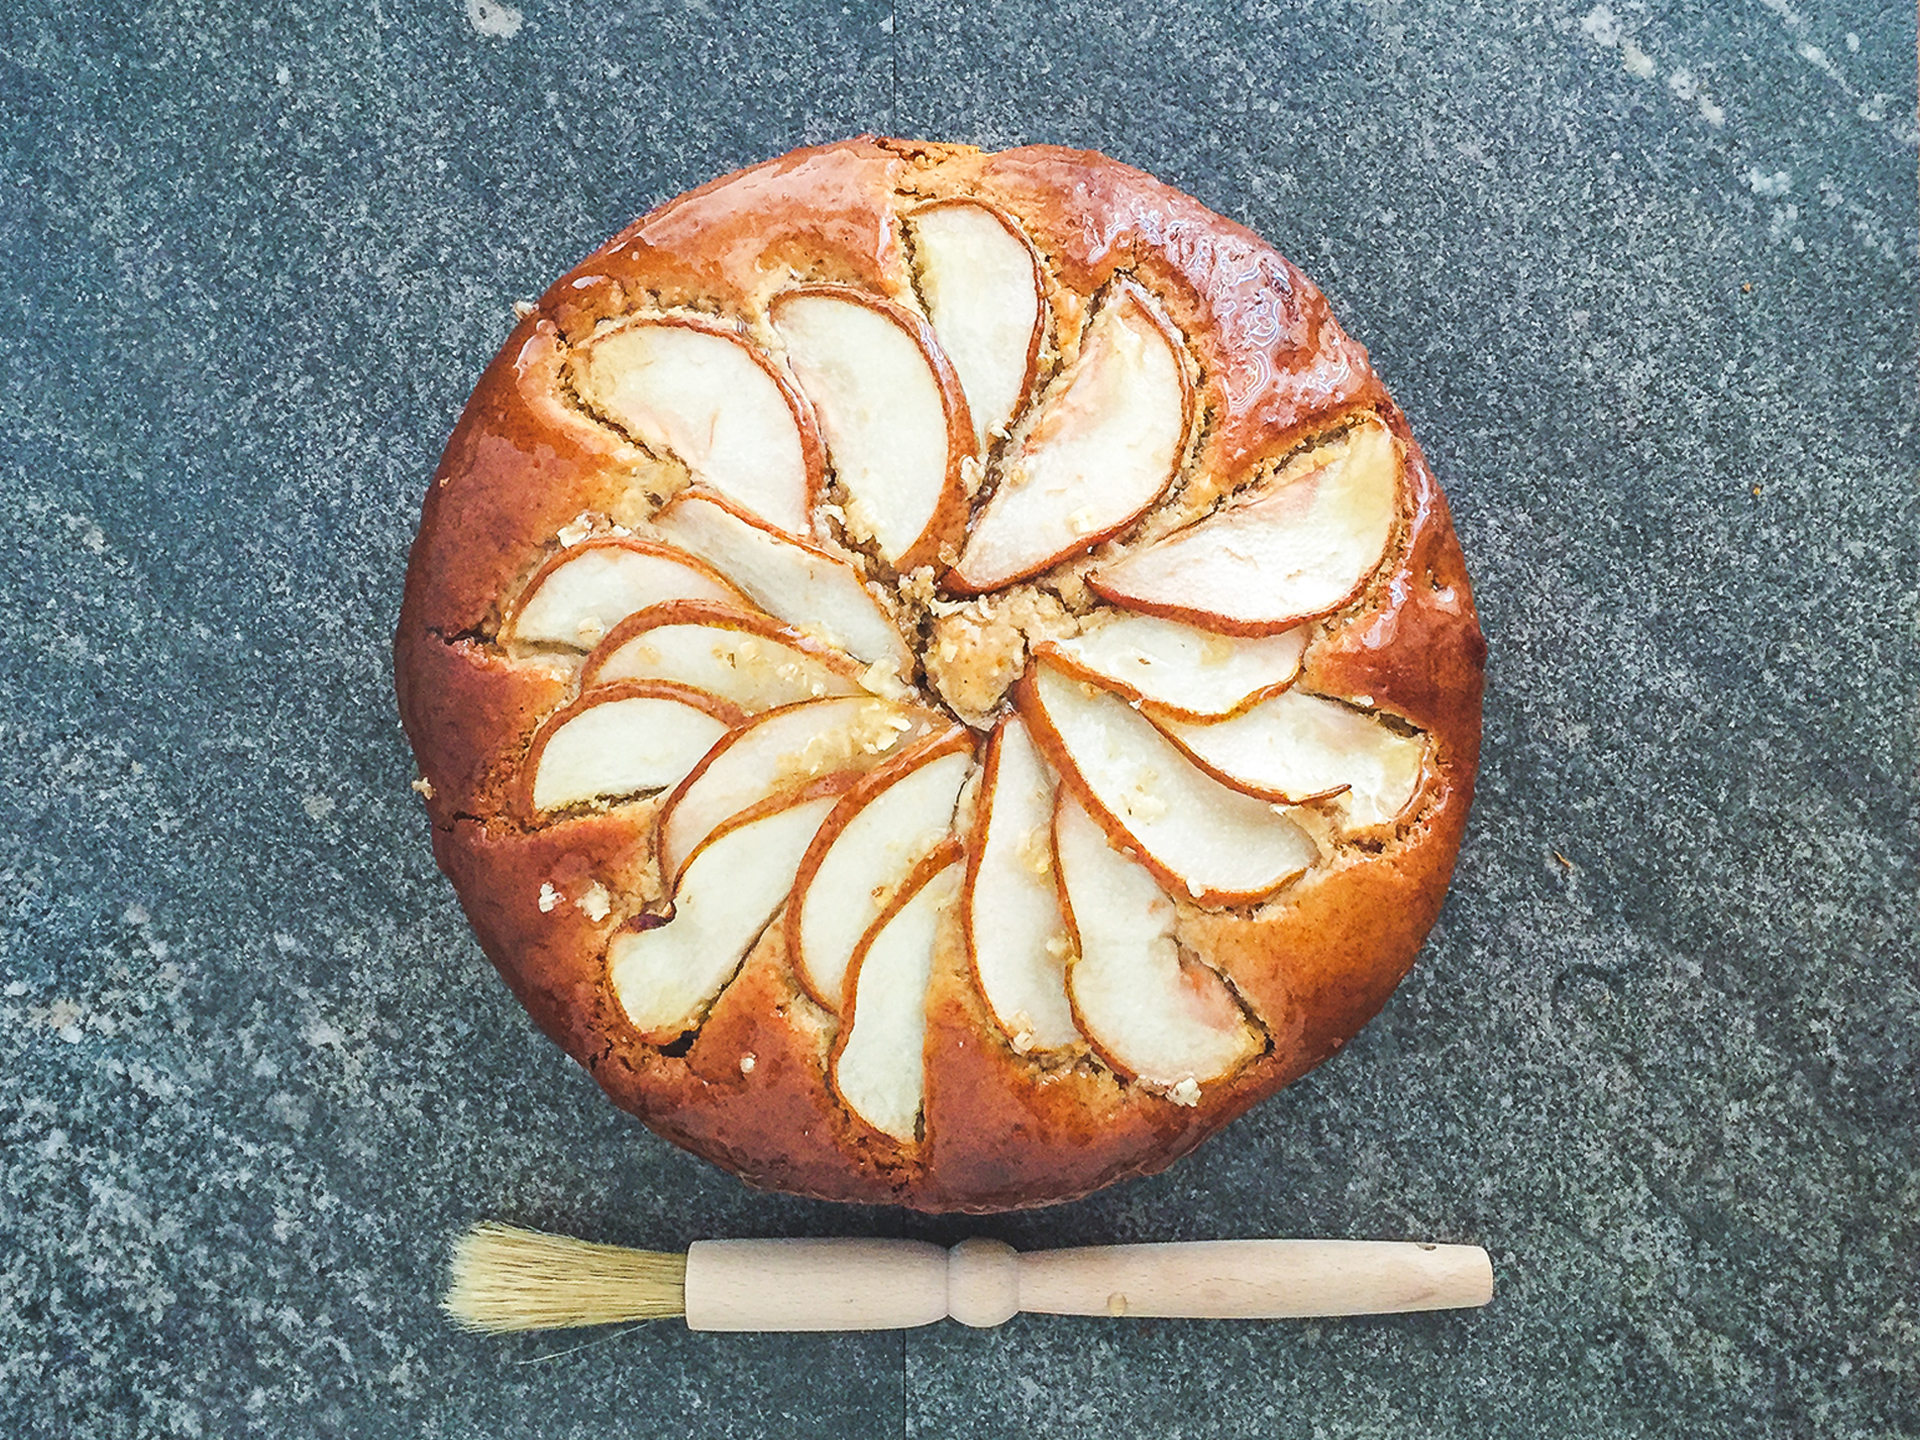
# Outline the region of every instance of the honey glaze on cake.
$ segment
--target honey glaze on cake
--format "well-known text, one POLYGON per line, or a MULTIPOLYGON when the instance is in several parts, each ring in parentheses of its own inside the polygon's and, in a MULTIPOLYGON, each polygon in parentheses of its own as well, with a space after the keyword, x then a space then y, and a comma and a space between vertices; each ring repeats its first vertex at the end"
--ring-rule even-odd
POLYGON ((1401 415, 1308 280, 1254 236, 1139 172, 1083 151, 1007 151, 860 140, 789 155, 672 200, 555 282, 477 386, 426 500, 395 649, 402 713, 421 765, 437 851, 487 952, 543 1028, 651 1128, 757 1184, 828 1198, 974 1211, 1054 1202, 1163 1166, 1341 1046, 1386 1001, 1435 919, 1459 845, 1477 762, 1484 645, 1444 501, 1401 415))

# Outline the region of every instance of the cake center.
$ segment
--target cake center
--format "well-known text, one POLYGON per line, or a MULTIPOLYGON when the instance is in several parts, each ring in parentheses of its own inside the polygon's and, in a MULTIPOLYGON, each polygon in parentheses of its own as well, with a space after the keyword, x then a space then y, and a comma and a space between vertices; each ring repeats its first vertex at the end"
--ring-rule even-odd
POLYGON ((978 597, 962 602, 934 602, 929 638, 920 656, 928 684, 957 718, 979 731, 990 728, 1006 694, 1025 668, 1031 646, 1043 640, 1073 633, 1078 622, 1054 596, 1027 585, 978 597))

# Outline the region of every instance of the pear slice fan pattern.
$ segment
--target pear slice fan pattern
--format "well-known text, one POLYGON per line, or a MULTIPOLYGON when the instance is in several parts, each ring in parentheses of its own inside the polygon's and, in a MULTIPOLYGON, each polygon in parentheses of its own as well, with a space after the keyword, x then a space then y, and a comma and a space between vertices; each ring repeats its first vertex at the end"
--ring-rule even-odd
POLYGON ((547 1029, 652 1126, 758 1183, 838 1198, 974 1210, 1050 1202, 1162 1165, 1349 1038, 1406 970, 1444 893, 1477 758, 1480 640, 1443 500, 1385 393, 1303 276, 1238 228, 1099 156, 858 142, 789 157, 664 207, 563 280, 525 320, 455 435, 416 550, 399 647, 403 709, 440 828, 439 851, 488 950, 547 1029))

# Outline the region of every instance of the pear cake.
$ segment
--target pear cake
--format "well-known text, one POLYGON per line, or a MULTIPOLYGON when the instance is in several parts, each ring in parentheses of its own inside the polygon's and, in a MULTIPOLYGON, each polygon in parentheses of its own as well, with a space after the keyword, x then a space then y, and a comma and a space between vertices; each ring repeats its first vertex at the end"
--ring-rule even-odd
POLYGON ((1142 173, 1091 153, 1040 147, 997 152, 868 138, 796 152, 685 194, 640 219, 529 304, 464 411, 426 498, 395 645, 401 714, 418 758, 435 847, 486 952, 543 1030, 654 1131, 761 1186, 831 1199, 975 1212, 1056 1202, 1166 1166, 1248 1107, 1325 1060, 1382 1007, 1436 919, 1462 836, 1477 764, 1485 648, 1447 506, 1401 414, 1311 282, 1257 237, 1142 173))

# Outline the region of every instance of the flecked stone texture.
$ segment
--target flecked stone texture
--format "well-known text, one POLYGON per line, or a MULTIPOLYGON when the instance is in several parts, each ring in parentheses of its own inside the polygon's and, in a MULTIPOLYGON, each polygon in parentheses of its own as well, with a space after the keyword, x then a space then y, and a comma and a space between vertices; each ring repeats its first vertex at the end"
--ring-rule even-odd
POLYGON ((1912 6, 1362 4, 1009 6, 402 3, 254 9, 22 4, 0 18, 0 313, 5 666, 0 705, 0 1433, 9 1436, 1599 1436, 1920 1436, 1920 1064, 1916 1064, 1916 138, 1912 6), (1336 1060, 1167 1174, 1053 1211, 962 1224, 760 1196, 648 1136, 535 1033, 482 960, 430 858, 390 697, 386 647, 420 494, 463 398, 524 296, 647 205, 743 162, 862 129, 975 141, 1083 143, 1148 168, 1266 235, 1319 279, 1408 412, 1454 504, 1493 651, 1482 796, 1443 925, 1386 1014, 1336 1060), (1019 1318, 1000 1331, 837 1337, 696 1337, 674 1323, 587 1337, 476 1340, 450 1331, 433 1308, 450 1235, 484 1216, 665 1249, 705 1234, 994 1234, 1024 1245, 1286 1234, 1434 1237, 1485 1243, 1500 1275, 1495 1305, 1479 1314, 1260 1326, 1019 1318))

